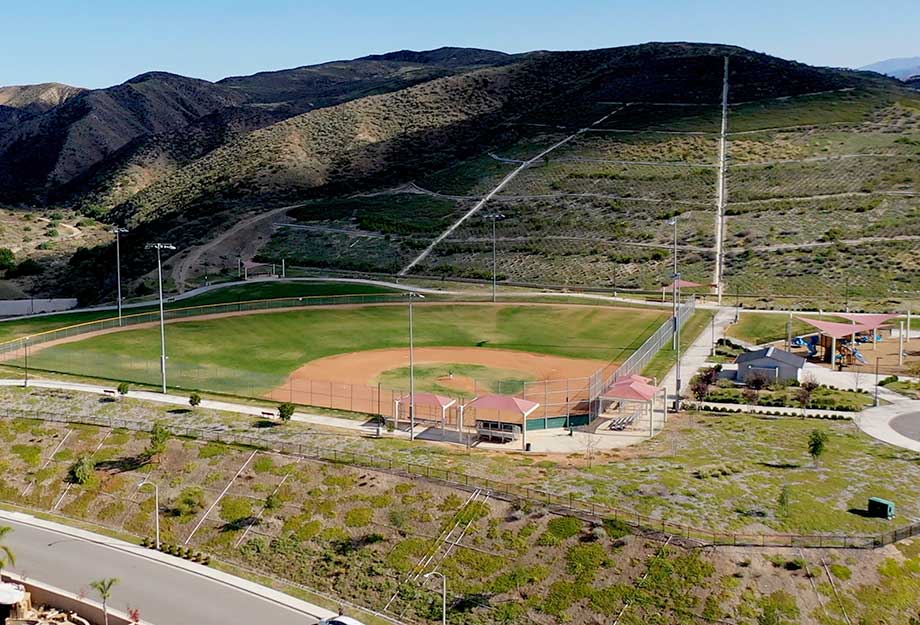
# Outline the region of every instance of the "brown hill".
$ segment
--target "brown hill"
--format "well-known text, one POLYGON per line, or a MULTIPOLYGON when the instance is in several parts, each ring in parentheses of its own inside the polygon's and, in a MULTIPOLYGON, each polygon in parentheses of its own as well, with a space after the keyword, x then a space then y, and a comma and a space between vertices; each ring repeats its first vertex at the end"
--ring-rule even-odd
POLYGON ((0 106, 4 106, 23 110, 35 114, 44 112, 61 104, 86 90, 85 89, 58 83, 42 83, 33 85, 13 86, 0 87, 0 106))

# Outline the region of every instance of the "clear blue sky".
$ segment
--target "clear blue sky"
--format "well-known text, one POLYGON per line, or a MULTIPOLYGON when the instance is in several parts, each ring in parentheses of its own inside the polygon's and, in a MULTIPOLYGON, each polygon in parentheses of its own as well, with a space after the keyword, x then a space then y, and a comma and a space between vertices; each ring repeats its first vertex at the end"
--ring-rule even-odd
POLYGON ((689 0, 528 0, 465 0, 418 2, 391 0, 296 1, 292 0, 11 0, 3 2, 3 44, 0 56, 0 85, 55 81, 88 87, 109 86, 148 70, 161 70, 210 79, 401 49, 428 49, 444 45, 471 46, 517 52, 538 49, 586 49, 655 41, 685 40, 730 43, 817 65, 860 66, 891 57, 920 55, 920 0, 778 0, 717 2, 689 0))

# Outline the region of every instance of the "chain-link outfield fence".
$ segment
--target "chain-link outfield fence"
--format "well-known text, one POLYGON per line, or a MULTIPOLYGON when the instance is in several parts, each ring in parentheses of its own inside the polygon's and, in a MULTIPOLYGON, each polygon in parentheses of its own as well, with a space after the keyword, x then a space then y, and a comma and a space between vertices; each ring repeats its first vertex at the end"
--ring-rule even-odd
MULTIPOLYGON (((515 380, 472 380, 472 388, 462 393, 443 392, 457 402, 442 414, 439 408, 416 405, 416 419, 458 428, 461 405, 484 393, 506 394, 536 402, 540 406, 528 419, 528 429, 577 426, 590 422, 603 411, 599 398, 605 389, 622 376, 640 373, 673 335, 674 321, 670 317, 622 363, 613 361, 590 376, 529 381, 515 380)), ((377 384, 356 384, 334 380, 306 379, 294 376, 281 380, 273 373, 247 368, 244 362, 232 367, 170 360, 168 364, 168 384, 172 389, 205 392, 391 417, 397 414, 397 401, 409 392, 407 388, 377 384)), ((51 347, 55 343, 125 328, 156 324, 159 320, 159 311, 148 311, 114 318, 92 321, 36 334, 26 339, 17 339, 0 344, 0 363, 25 368, 28 349, 34 350, 30 370, 153 386, 159 385, 161 378, 159 359, 144 358, 128 351, 96 353, 91 350, 66 350, 34 356, 35 346, 51 347)), ((321 306, 392 304, 406 301, 405 294, 381 294, 280 298, 188 307, 166 310, 165 319, 205 319, 217 316, 321 306)), ((682 326, 695 312, 694 299, 680 306, 678 318, 682 326)), ((464 411, 465 426, 476 421, 477 410, 464 411)), ((402 402, 401 417, 407 416, 406 402, 402 402)))
MULTIPOLYGON (((875 535, 734 533, 705 529, 581 499, 570 493, 564 495, 526 486, 463 473, 453 468, 446 469, 395 459, 343 450, 316 443, 292 442, 279 437, 258 436, 225 430, 178 425, 169 427, 172 435, 226 444, 236 445, 318 461, 358 467, 385 472, 402 477, 419 477, 469 491, 479 489, 490 491, 492 497, 508 501, 518 500, 545 507, 554 513, 580 516, 596 521, 606 518, 616 520, 644 532, 676 537, 699 545, 810 548, 874 549, 915 536, 920 536, 920 522, 875 535)), ((152 426, 150 422, 94 415, 66 414, 6 408, 0 414, 1 419, 35 419, 54 423, 80 424, 123 429, 138 432, 149 432, 152 426)))

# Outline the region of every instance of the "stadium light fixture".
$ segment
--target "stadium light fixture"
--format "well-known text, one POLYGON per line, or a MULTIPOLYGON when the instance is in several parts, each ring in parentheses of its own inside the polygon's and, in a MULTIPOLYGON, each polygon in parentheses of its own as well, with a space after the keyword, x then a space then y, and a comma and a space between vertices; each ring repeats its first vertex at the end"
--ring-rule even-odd
POLYGON ((679 412, 681 405, 681 370, 680 325, 679 317, 680 275, 678 264, 678 218, 675 216, 670 219, 668 223, 673 226, 673 274, 672 278, 673 314, 674 327, 673 338, 673 348, 675 351, 675 373, 676 377, 675 388, 675 402, 674 404, 675 412, 679 412))
POLYGON ((145 249, 156 249, 157 257, 157 267, 159 299, 160 327, 161 349, 161 377, 162 393, 166 395, 167 389, 166 357, 164 307, 162 281, 162 271, 161 250, 177 250, 174 245, 166 243, 148 243, 145 249))
POLYGON ((122 302, 121 279, 120 256, 120 234, 127 233, 127 229, 113 225, 111 232, 115 235, 116 241, 116 270, 117 292, 117 301, 118 325, 122 327, 122 302))

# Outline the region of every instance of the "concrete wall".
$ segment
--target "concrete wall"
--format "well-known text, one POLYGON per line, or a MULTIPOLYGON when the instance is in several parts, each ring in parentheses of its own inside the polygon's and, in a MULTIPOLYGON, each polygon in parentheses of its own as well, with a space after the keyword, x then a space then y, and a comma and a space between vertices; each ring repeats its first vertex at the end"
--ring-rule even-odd
POLYGON ((30 299, 0 300, 0 317, 10 317, 30 315, 40 313, 65 311, 76 307, 79 300, 72 298, 58 298, 56 299, 30 299))
MULTIPOLYGON (((104 618, 100 602, 87 598, 82 599, 77 595, 31 579, 24 579, 16 575, 4 573, 3 579, 17 583, 22 584, 31 595, 32 606, 45 606, 76 613, 94 625, 104 625, 104 618)), ((108 619, 109 625, 132 625, 127 615, 118 611, 114 611, 109 606, 108 613, 108 619)), ((142 621, 141 625, 146 624, 142 621)))

